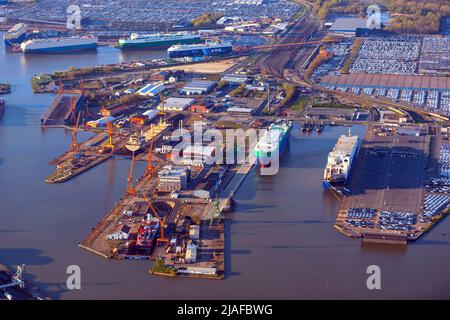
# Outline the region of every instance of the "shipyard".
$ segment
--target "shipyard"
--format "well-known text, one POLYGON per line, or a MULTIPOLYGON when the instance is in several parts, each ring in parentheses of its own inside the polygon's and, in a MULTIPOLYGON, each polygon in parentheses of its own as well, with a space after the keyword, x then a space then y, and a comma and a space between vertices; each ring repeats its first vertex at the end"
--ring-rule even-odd
MULTIPOLYGON (((22 212, 49 234, 39 238, 50 247, 59 228, 65 249, 51 257, 51 250, 29 248, 20 240, 13 247, 23 254, 8 260, 7 268, 21 270, 28 262, 39 276, 28 276, 56 297, 83 297, 83 293, 57 288, 55 276, 42 277, 42 265, 57 266, 70 255, 85 262, 90 273, 97 265, 113 270, 98 280, 91 276, 87 285, 105 293, 98 283, 118 286, 110 277, 120 278, 129 297, 142 297, 156 284, 149 297, 187 297, 176 290, 188 288, 183 278, 202 285, 191 289, 195 297, 220 297, 218 282, 232 299, 235 293, 227 285, 243 282, 237 297, 249 297, 260 276, 282 297, 295 298, 302 284, 312 285, 317 277, 297 280, 294 269, 323 271, 341 253, 345 262, 358 256, 364 264, 374 257, 398 251, 433 255, 421 247, 448 244, 446 231, 450 209, 450 118, 449 37, 442 28, 434 32, 405 32, 395 29, 398 12, 392 12, 379 28, 371 29, 360 15, 368 5, 361 0, 347 10, 321 1, 260 0, 176 1, 135 2, 139 10, 120 0, 108 6, 96 0, 81 5, 82 17, 80 29, 65 28, 67 14, 53 8, 63 0, 50 4, 28 3, 0 4, 0 26, 5 50, 3 67, 13 80, 0 78, 0 132, 10 140, 23 130, 30 140, 21 137, 17 148, 28 146, 34 153, 30 163, 39 162, 39 171, 22 164, 24 172, 5 179, 3 201, 9 204, 17 193, 36 192, 46 201, 32 200, 22 212), (19 186, 19 180, 33 176, 32 187, 19 186), (126 281, 151 284, 130 289, 126 281), (32 71, 13 73, 33 65, 32 71), (40 62, 56 60, 47 68, 40 62), (5 187, 12 181, 18 185, 12 189, 5 187)), ((34 232, 27 222, 14 228, 15 217, 8 215, 1 239, 34 232)), ((24 293, 1 292, 6 300, 36 299, 26 292, 34 283, 28 280, 24 293)), ((0 170, 10 168, 24 153, 10 157, 11 147, 0 158, 0 170)), ((23 280, 9 271, 1 271, 1 284, 23 280)), ((273 297, 272 291, 260 286, 260 297, 273 297)), ((382 293, 389 297, 409 296, 408 287, 401 294, 382 293)), ((354 277, 342 264, 342 279, 354 277)), ((327 278, 319 278, 327 286, 337 285, 327 278)), ((317 289, 313 296, 320 296, 326 289, 317 289)), ((334 287, 324 297, 335 297, 334 287)), ((119 293, 108 292, 107 297, 120 297, 119 293)), ((17 211, 11 203, 8 212, 17 211)))

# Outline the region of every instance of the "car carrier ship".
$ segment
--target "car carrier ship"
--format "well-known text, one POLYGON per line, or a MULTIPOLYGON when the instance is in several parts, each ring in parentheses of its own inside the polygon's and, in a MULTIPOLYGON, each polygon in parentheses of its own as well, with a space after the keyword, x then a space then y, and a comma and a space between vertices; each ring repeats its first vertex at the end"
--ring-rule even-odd
POLYGON ((350 132, 349 135, 342 135, 338 140, 333 150, 329 153, 327 163, 324 172, 323 183, 323 187, 327 189, 335 185, 344 184, 349 176, 354 159, 355 160, 359 147, 359 137, 350 135, 350 132))
POLYGON ((196 44, 202 42, 201 38, 198 34, 194 34, 185 32, 179 32, 177 33, 167 33, 139 34, 135 33, 131 34, 129 38, 120 38, 118 44, 120 49, 155 49, 168 48, 174 45, 191 44, 196 44))
POLYGON ((271 124, 267 130, 257 143, 254 149, 254 154, 259 164, 263 167, 267 167, 271 165, 274 156, 280 157, 289 143, 290 137, 290 132, 293 126, 291 121, 282 120, 278 120, 277 122, 271 124))
POLYGON ((60 38, 40 39, 36 39, 28 40, 24 42, 20 45, 21 49, 24 53, 54 53, 75 52, 87 50, 92 50, 97 48, 98 44, 98 37, 69 37, 67 38, 60 38))
POLYGON ((19 44, 25 40, 28 34, 27 33, 27 25, 23 24, 24 23, 20 23, 15 25, 7 31, 4 35, 4 42, 6 46, 11 46, 15 44, 19 44))
POLYGON ((175 45, 170 47, 167 52, 170 58, 195 57, 209 56, 227 54, 233 52, 233 46, 229 43, 225 43, 212 42, 203 44, 183 45, 175 45))

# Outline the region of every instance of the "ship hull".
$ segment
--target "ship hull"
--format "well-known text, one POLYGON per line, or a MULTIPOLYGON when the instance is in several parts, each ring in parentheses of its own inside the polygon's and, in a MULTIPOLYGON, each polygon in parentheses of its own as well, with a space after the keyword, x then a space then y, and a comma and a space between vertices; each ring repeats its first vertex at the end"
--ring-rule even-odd
POLYGON ((212 48, 201 48, 172 51, 168 51, 168 54, 170 58, 194 57, 209 56, 226 54, 234 52, 231 46, 230 47, 212 48))
POLYGON ((131 40, 127 40, 119 41, 119 48, 123 50, 131 50, 144 49, 148 50, 165 49, 178 44, 196 44, 201 43, 202 40, 199 38, 193 38, 191 39, 169 40, 165 41, 149 42, 140 42, 131 40))
POLYGON ((345 186, 351 175, 352 171, 353 165, 358 155, 360 145, 358 141, 350 161, 350 165, 346 174, 335 175, 327 179, 323 179, 323 188, 325 189, 329 189, 332 187, 341 187, 345 186))
POLYGON ((71 45, 59 46, 50 47, 36 48, 27 48, 23 50, 24 53, 41 54, 52 54, 65 53, 76 52, 92 50, 96 50, 98 46, 98 44, 94 43, 90 44, 71 45))
POLYGON ((26 33, 23 34, 17 37, 13 38, 4 38, 4 42, 5 46, 12 46, 16 44, 20 44, 22 42, 26 39, 26 33))
POLYGON ((281 157, 284 152, 289 144, 290 138, 290 134, 291 128, 289 128, 283 136, 280 141, 277 150, 273 153, 264 152, 260 151, 255 151, 254 153, 256 157, 257 162, 260 167, 266 168, 271 166, 274 153, 278 153, 278 157, 281 157))

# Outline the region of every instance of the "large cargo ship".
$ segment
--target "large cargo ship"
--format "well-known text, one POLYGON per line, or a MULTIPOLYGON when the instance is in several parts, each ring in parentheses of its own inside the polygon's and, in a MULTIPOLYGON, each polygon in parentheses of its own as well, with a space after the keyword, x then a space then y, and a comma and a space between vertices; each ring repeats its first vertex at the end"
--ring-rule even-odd
POLYGON ((167 33, 163 34, 159 33, 149 34, 139 34, 135 33, 131 34, 129 38, 123 39, 119 39, 119 48, 124 49, 153 49, 168 48, 174 45, 191 44, 196 44, 201 42, 202 40, 198 34, 193 34, 185 32, 179 32, 177 33, 167 33))
POLYGON ((333 150, 329 153, 327 162, 326 167, 324 171, 323 183, 323 187, 327 189, 334 185, 345 183, 350 173, 353 162, 357 154, 359 147, 359 140, 358 136, 352 136, 349 134, 348 136, 342 135, 338 140, 333 150))
POLYGON ((21 49, 24 53, 54 53, 75 52, 87 50, 92 50, 97 48, 98 44, 98 37, 71 37, 69 38, 61 38, 39 39, 29 40, 24 42, 20 45, 21 49))
POLYGON ((254 149, 254 154, 257 159, 259 164, 264 167, 270 166, 274 156, 280 157, 289 143, 290 137, 290 132, 292 128, 292 122, 284 120, 279 120, 276 122, 271 124, 268 129, 260 139, 256 145, 254 149))
POLYGON ((4 35, 4 42, 6 46, 11 46, 15 44, 19 44, 24 41, 27 36, 27 27, 24 23, 20 23, 15 25, 7 31, 4 35))
POLYGON ((225 54, 233 52, 233 46, 229 43, 217 43, 213 42, 213 43, 198 44, 190 45, 175 45, 171 47, 167 50, 169 57, 173 58, 190 57, 198 57, 205 56, 218 55, 225 54))

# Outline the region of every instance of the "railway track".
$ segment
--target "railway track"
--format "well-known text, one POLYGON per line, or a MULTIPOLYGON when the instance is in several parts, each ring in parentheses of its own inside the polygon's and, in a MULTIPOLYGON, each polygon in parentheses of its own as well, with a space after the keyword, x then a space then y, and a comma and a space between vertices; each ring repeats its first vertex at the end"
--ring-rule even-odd
MULTIPOLYGON (((297 61, 300 61, 299 57, 303 57, 308 50, 309 46, 305 46, 300 48, 296 47, 281 47, 273 50, 260 60, 259 65, 260 69, 263 73, 272 75, 278 78, 284 79, 284 70, 287 68, 296 69, 297 61)), ((288 44, 309 41, 313 36, 317 30, 317 28, 314 22, 310 20, 308 16, 305 16, 294 25, 290 29, 277 44, 288 44)))

